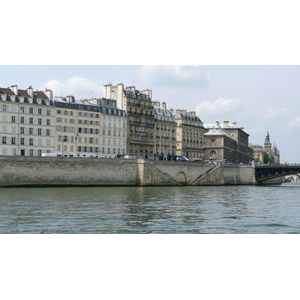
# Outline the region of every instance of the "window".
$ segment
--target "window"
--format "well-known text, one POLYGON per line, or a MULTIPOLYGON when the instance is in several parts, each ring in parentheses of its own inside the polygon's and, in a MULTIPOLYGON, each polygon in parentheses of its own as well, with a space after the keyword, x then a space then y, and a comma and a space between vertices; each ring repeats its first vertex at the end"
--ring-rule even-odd
POLYGON ((14 116, 11 117, 11 122, 14 123, 16 122, 16 117, 14 116))
POLYGON ((29 149, 29 155, 32 156, 34 155, 34 153, 33 149, 29 149))
POLYGON ((26 139, 22 138, 20 140, 21 145, 24 145, 25 144, 25 140, 26 139))
POLYGON ((30 118, 29 120, 29 124, 33 124, 33 118, 30 118))
POLYGON ((20 112, 23 113, 25 112, 25 109, 22 105, 20 108, 20 112))
POLYGON ((33 138, 29 138, 29 145, 33 145, 33 138))
POLYGON ((33 128, 29 128, 29 134, 33 134, 33 128))
POLYGON ((38 114, 41 115, 42 113, 42 109, 40 108, 38 108, 38 114))
POLYGON ((21 123, 24 123, 25 122, 25 118, 23 117, 21 117, 21 123))
POLYGON ((29 113, 32 114, 33 114, 33 108, 31 106, 29 109, 29 113))
POLYGON ((49 136, 50 136, 50 129, 46 129, 46 135, 49 136))
POLYGON ((49 109, 47 109, 47 113, 46 111, 47 115, 51 115, 51 110, 49 109))
POLYGON ((38 128, 38 135, 42 135, 42 129, 40 128, 38 128))
POLYGON ((11 139, 11 144, 16 144, 16 139, 17 138, 13 137, 11 139))
POLYGON ((42 119, 40 118, 38 118, 38 125, 42 125, 42 119))
POLYGON ((3 136, 2 139, 2 144, 6 144, 6 136, 3 136))
POLYGON ((46 123, 49 127, 51 123, 50 120, 51 119, 47 119, 46 123))

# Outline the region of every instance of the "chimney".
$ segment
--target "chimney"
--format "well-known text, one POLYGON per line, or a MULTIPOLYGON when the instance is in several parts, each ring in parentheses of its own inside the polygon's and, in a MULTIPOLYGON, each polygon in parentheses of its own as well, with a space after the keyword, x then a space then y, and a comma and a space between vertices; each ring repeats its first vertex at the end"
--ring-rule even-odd
POLYGON ((218 121, 216 121, 216 126, 219 127, 220 126, 220 122, 218 121))
POLYGON ((233 126, 237 127, 237 122, 233 122, 233 126))
POLYGON ((196 112, 194 111, 188 113, 192 116, 196 116, 196 112))
POLYGON ((49 100, 53 100, 53 95, 52 90, 48 89, 46 89, 44 93, 45 93, 49 100))
POLYGON ((153 101, 153 105, 156 107, 160 107, 160 102, 158 101, 153 101))
POLYGON ((164 109, 168 108, 166 106, 166 102, 162 102, 162 108, 164 109))
POLYGON ((224 128, 228 128, 229 126, 229 121, 223 121, 223 126, 224 128))
POLYGON ((70 103, 75 103, 75 97, 71 95, 67 96, 66 97, 66 101, 70 103))
POLYGON ((31 97, 33 98, 33 90, 32 86, 29 86, 28 90, 27 88, 27 92, 30 96, 31 97))
POLYGON ((148 89, 141 91, 141 93, 146 94, 151 100, 152 98, 152 90, 148 89))
POLYGON ((18 95, 18 86, 17 85, 13 85, 13 87, 12 85, 10 89, 15 93, 13 94, 18 95))

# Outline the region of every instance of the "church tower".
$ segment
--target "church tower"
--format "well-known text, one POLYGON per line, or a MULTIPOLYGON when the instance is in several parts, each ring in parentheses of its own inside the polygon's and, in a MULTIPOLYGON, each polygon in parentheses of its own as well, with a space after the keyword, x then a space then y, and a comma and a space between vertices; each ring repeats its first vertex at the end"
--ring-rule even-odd
POLYGON ((270 136, 268 131, 267 133, 264 144, 264 151, 270 155, 271 158, 272 144, 270 141, 270 136))

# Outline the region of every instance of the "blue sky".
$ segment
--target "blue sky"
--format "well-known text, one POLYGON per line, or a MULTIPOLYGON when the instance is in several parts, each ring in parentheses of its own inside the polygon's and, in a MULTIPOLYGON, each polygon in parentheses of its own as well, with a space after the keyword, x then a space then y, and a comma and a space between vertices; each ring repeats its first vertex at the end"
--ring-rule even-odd
POLYGON ((235 121, 250 134, 250 142, 254 144, 262 144, 268 130, 271 137, 271 142, 275 143, 281 152, 281 162, 300 162, 299 148, 300 144, 298 137, 300 126, 300 66, 268 65, 264 66, 236 65, 205 65, 201 66, 189 65, 0 65, 0 81, 1 87, 6 87, 16 84, 22 89, 26 89, 30 84, 35 89, 51 88, 56 96, 73 94, 77 99, 103 96, 102 89, 104 84, 110 82, 114 84, 122 82, 126 86, 134 84, 139 89, 153 89, 153 100, 158 100, 167 103, 168 108, 180 108, 195 111, 204 123, 213 123, 217 121, 235 121))

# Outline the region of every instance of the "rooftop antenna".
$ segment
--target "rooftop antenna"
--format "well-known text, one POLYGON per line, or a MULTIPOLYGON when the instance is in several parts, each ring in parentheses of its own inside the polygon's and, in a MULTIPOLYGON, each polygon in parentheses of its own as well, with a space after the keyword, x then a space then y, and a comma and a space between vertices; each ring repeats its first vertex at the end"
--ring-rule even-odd
POLYGON ((92 92, 92 100, 93 98, 93 90, 92 92))

